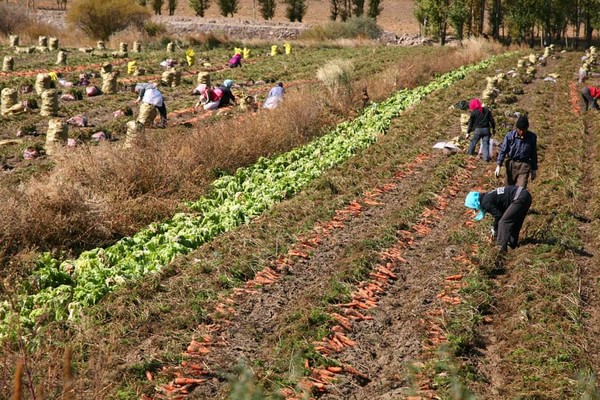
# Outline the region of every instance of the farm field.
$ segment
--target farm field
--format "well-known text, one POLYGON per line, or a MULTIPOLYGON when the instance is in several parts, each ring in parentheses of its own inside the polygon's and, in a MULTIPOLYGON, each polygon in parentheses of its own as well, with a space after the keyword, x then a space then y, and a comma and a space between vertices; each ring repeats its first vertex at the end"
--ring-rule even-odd
MULTIPOLYGON (((351 59, 357 88, 368 87, 371 98, 368 107, 339 108, 332 98, 320 105, 329 110, 322 129, 266 152, 246 155, 194 190, 166 193, 174 202, 194 201, 182 209, 174 207, 138 220, 121 241, 115 232, 99 251, 90 243, 64 244, 39 262, 16 278, 28 283, 18 292, 3 286, 2 334, 15 339, 4 343, 0 364, 0 398, 10 398, 18 358, 26 359, 22 398, 39 398, 41 387, 48 398, 165 399, 201 398, 364 399, 470 398, 493 399, 533 398, 568 399, 598 396, 595 378, 600 371, 598 334, 599 276, 595 252, 600 236, 597 162, 598 114, 581 112, 577 79, 581 52, 554 53, 527 84, 515 77, 499 83, 501 94, 493 108, 499 139, 514 125, 515 113, 529 112, 531 130, 539 135, 540 175, 530 186, 534 201, 523 230, 522 245, 500 263, 488 236, 490 218, 475 224, 463 201, 469 190, 489 190, 502 184, 493 176, 494 165, 460 152, 449 156, 431 147, 435 142, 460 136, 460 110, 450 107, 459 101, 482 96, 488 77, 517 68, 517 61, 530 53, 518 51, 496 56, 487 53, 456 66, 454 57, 461 49, 372 47, 340 48, 299 48, 290 56, 264 57, 265 47, 240 70, 222 69, 231 50, 198 51, 216 83, 230 77, 239 83, 255 82, 237 88, 237 95, 256 94, 261 99, 275 80, 289 83, 289 99, 329 92, 316 78, 316 70, 332 58, 351 59), (21 331, 10 330, 15 300, 23 310, 21 331), (401 66, 414 80, 403 81, 387 70, 401 66), (213 230, 194 231, 204 219, 214 223, 213 230), (444 54, 446 65, 427 64, 444 54), (35 293, 51 294, 44 304, 35 293)), ((40 159, 30 163, 18 158, 25 146, 43 143, 43 135, 2 147, 2 156, 14 172, 2 176, 2 185, 15 189, 61 170, 61 163, 74 162, 79 151, 93 154, 104 146, 116 152, 124 140, 123 121, 111 118, 115 109, 132 104, 133 93, 125 92, 61 104, 60 115, 65 118, 81 112, 89 113, 94 128, 69 131, 79 146, 65 150, 65 159, 40 159), (97 129, 109 131, 116 140, 88 147, 90 134, 97 129)), ((166 130, 150 129, 147 134, 160 145, 173 136, 203 134, 221 124, 238 134, 266 112, 195 115, 187 110, 195 100, 191 94, 198 68, 183 68, 183 85, 164 90, 171 117, 166 130)), ((17 73, 2 76, 2 85, 17 87, 31 82, 30 70, 52 68, 52 55, 44 55, 18 61, 17 73)), ((46 119, 32 113, 1 120, 0 139, 13 139, 15 129, 24 124, 43 129, 46 119)), ((168 56, 161 48, 139 54, 138 64, 159 75, 158 61, 168 56)), ((92 72, 102 61, 73 52, 73 64, 92 72)), ((126 81, 125 63, 114 62, 126 81)), ((63 76, 73 80, 79 71, 65 71, 63 76)), ((10 260, 3 267, 13 272, 10 260)))

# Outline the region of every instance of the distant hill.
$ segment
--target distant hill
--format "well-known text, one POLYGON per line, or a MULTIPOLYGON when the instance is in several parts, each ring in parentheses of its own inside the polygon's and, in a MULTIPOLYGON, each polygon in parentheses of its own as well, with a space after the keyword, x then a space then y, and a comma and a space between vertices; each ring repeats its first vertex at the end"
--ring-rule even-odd
MULTIPOLYGON (((398 34, 407 33, 418 33, 418 25, 413 14, 414 0, 382 0, 382 6, 383 10, 378 19, 378 23, 386 30, 394 32, 398 34)), ((330 4, 328 0, 308 0, 308 10, 303 22, 310 24, 317 24, 329 22, 330 4)), ((241 19, 262 21, 258 8, 254 11, 253 5, 257 2, 254 0, 240 0, 239 11, 235 16, 236 19, 241 19)), ((174 15, 193 15, 193 12, 189 8, 187 0, 178 0, 178 6, 174 15)), ((278 2, 274 21, 288 21, 285 17, 285 5, 278 2)), ((38 8, 57 9, 58 7, 56 2, 47 0, 39 1, 35 2, 38 8)), ((207 11, 205 18, 211 18, 220 17, 218 5, 214 2, 207 11)), ((165 0, 165 8, 162 15, 167 14, 165 0)))

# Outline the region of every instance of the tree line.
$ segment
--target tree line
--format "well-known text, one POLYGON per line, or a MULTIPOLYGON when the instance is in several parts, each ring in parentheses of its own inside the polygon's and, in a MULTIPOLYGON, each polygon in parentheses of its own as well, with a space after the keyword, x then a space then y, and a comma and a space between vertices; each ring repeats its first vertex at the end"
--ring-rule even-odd
POLYGON ((415 0, 415 16, 419 22, 423 34, 432 36, 440 40, 444 45, 450 28, 460 40, 465 36, 490 36, 497 40, 513 41, 533 45, 538 39, 542 45, 564 42, 568 45, 578 46, 579 37, 583 37, 587 47, 591 45, 593 30, 600 26, 600 0, 415 0), (568 37, 575 37, 575 43, 568 43, 568 37))
MULTIPOLYGON (((381 0, 347 0, 330 0, 330 19, 334 21, 338 20, 345 21, 349 18, 354 16, 358 17, 365 16, 375 19, 382 12, 381 0)), ((190 6, 197 16, 204 17, 206 11, 210 6, 213 1, 217 3, 221 15, 225 17, 229 16, 233 17, 238 12, 239 0, 188 0, 190 6)), ((308 8, 308 4, 307 0, 283 0, 282 3, 286 5, 286 17, 292 22, 301 22, 306 14, 308 8)), ((270 20, 274 17, 277 6, 277 0, 253 0, 253 7, 257 6, 261 16, 266 20, 270 20)), ((165 6, 165 0, 138 0, 139 4, 143 6, 150 6, 155 14, 161 15, 162 11, 165 6)), ((169 15, 174 15, 177 5, 177 0, 166 0, 166 5, 169 15)))

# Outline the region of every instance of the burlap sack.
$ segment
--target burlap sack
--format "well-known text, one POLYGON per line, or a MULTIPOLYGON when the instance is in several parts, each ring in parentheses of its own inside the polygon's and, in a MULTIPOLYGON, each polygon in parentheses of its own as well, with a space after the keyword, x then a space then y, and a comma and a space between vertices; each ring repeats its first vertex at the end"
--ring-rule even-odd
POLYGON ((173 42, 169 42, 167 45, 167 52, 175 52, 175 44, 173 42))
POLYGON ((46 136, 46 144, 45 146, 46 154, 50 155, 56 152, 57 148, 62 145, 66 145, 68 140, 68 125, 65 120, 59 119, 50 119, 48 122, 48 128, 46 136))
POLYGON ((145 103, 141 103, 139 113, 136 121, 140 124, 144 126, 151 126, 152 122, 153 122, 157 115, 157 111, 156 107, 150 104, 145 103))
POLYGON ((15 53, 20 54, 30 54, 34 52, 35 51, 35 47, 21 46, 15 46, 14 49, 15 53))
POLYGON ((104 41, 97 41, 97 49, 100 50, 106 50, 106 46, 104 41))
POLYGON ((17 103, 18 99, 18 94, 17 90, 10 88, 3 88, 0 94, 0 114, 3 116, 9 115, 11 111, 10 109, 17 103))
POLYGON ((51 88, 52 84, 52 81, 50 76, 46 73, 40 73, 36 76, 35 89, 37 95, 41 96, 44 91, 51 88))
POLYGON ((39 47, 43 47, 47 48, 48 46, 48 38, 45 36, 39 36, 38 41, 38 45, 39 47))
POLYGON ((119 71, 113 71, 115 72, 105 73, 101 75, 103 80, 102 85, 102 89, 101 89, 104 94, 114 94, 118 92, 117 78, 119 74, 119 71))
POLYGON ((48 43, 48 48, 51 50, 58 50, 59 46, 59 42, 58 38, 54 37, 50 37, 48 43))
POLYGON ((168 69, 162 73, 161 79, 161 83, 165 85, 166 86, 172 86, 175 76, 175 70, 173 69, 168 69))
POLYGON ((198 73, 197 80, 197 84, 205 84, 208 86, 212 85, 211 84, 210 74, 208 72, 202 71, 198 73))
POLYGON ((133 44, 133 52, 137 53, 141 53, 142 51, 142 47, 140 42, 135 41, 133 44))
POLYGON ((57 58, 56 65, 66 65, 67 63, 67 53, 64 51, 59 51, 57 54, 57 58))
POLYGON ((42 53, 48 52, 50 51, 47 46, 36 46, 35 49, 35 51, 42 53))
POLYGON ((127 148, 132 146, 136 143, 139 143, 143 137, 145 128, 144 129, 144 125, 136 121, 130 120, 132 121, 127 122, 126 126, 127 128, 124 146, 127 148))
POLYGON ((14 67, 14 58, 10 56, 5 56, 3 60, 3 62, 2 71, 5 72, 13 71, 14 67))
POLYGON ((54 89, 49 89, 44 91, 43 91, 41 96, 42 102, 40 109, 40 115, 45 116, 58 116, 58 109, 59 105, 58 98, 58 91, 54 89))
POLYGON ((128 44, 124 42, 121 42, 119 46, 119 51, 123 53, 127 53, 128 51, 128 44))
POLYGON ((174 68, 173 72, 174 74, 173 76, 173 80, 171 84, 171 87, 177 87, 181 85, 181 77, 182 75, 180 70, 176 70, 174 68))
POLYGON ((10 47, 15 47, 19 46, 19 36, 17 35, 10 35, 9 38, 10 47))

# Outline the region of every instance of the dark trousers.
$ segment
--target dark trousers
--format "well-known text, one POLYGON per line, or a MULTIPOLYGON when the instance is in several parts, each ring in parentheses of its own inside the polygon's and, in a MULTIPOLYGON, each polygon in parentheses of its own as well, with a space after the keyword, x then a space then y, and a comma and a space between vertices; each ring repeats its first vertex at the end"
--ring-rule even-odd
POLYGON ((489 156, 489 142, 490 144, 491 133, 489 128, 476 128, 472 138, 469 145, 468 152, 469 155, 474 155, 475 148, 478 141, 481 139, 482 155, 484 161, 489 161, 490 157, 489 156))
POLYGON ((156 107, 161 117, 161 121, 166 121, 167 119, 167 109, 164 100, 162 106, 158 107, 157 105, 156 107))
POLYGON ((600 109, 598 105, 597 100, 595 99, 591 96, 589 88, 587 86, 582 89, 581 93, 584 103, 584 111, 587 111, 590 107, 597 110, 600 109))
POLYGON ((501 247, 502 250, 506 250, 509 245, 514 248, 518 244, 519 234, 528 211, 532 202, 531 194, 525 189, 523 189, 518 198, 512 202, 503 214, 498 224, 497 244, 501 247))
POLYGON ((528 180, 531 172, 531 168, 530 164, 523 162, 508 159, 506 162, 505 186, 517 185, 526 188, 528 183, 528 180))

